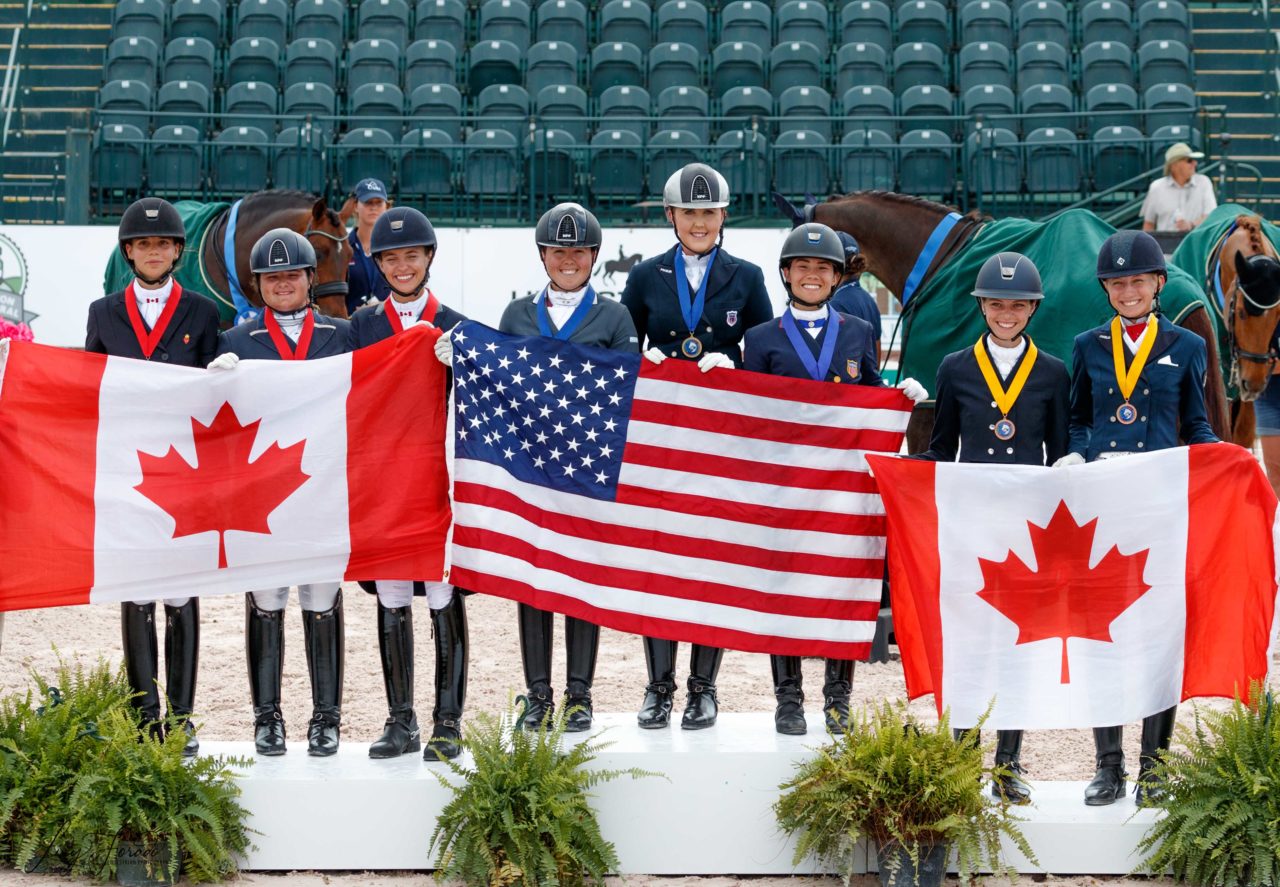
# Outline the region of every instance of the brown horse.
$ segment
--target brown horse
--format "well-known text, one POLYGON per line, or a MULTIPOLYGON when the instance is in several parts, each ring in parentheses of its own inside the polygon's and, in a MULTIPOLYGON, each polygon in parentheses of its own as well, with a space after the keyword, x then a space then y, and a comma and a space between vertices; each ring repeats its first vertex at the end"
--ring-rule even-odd
MULTIPOLYGON (((320 312, 333 316, 346 318, 347 273, 351 252, 341 214, 353 208, 355 198, 350 198, 340 211, 330 208, 324 198, 293 190, 266 190, 250 194, 241 201, 236 218, 234 257, 235 273, 244 295, 253 306, 260 308, 262 301, 250 269, 249 257, 252 246, 266 231, 279 227, 289 228, 307 237, 316 251, 317 261, 314 295, 320 312)), ((200 259, 210 281, 230 302, 231 292, 223 249, 225 233, 231 217, 229 209, 211 223, 210 235, 204 239, 204 250, 200 259)))
MULTIPOLYGON (((902 293, 908 276, 934 230, 952 208, 926 199, 884 191, 860 191, 836 197, 800 210, 775 197, 775 201, 797 223, 806 220, 819 222, 852 235, 856 239, 867 262, 867 270, 894 293, 902 293)), ((990 218, 971 211, 960 219, 946 236, 917 286, 921 287, 967 244, 990 218)), ((1219 436, 1227 440, 1228 422, 1227 400, 1220 373, 1208 373, 1206 381, 1206 404, 1211 423, 1219 436)), ((1198 334, 1207 342, 1209 366, 1217 366, 1218 352, 1215 326, 1207 311, 1197 308, 1182 319, 1182 325, 1198 334)), ((907 431, 908 450, 913 453, 926 450, 932 432, 933 412, 932 408, 916 408, 907 431)), ((920 380, 928 386, 932 380, 920 380)))

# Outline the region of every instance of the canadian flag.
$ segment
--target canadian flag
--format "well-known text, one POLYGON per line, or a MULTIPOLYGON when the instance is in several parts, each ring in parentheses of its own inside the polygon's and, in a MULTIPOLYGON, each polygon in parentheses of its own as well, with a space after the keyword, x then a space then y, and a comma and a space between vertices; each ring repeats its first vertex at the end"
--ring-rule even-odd
POLYGON ((12 342, 0 343, 0 611, 88 603, 238 592, 310 582, 380 578, 439 580, 450 516, 445 455, 444 369, 431 353, 435 335, 424 326, 354 353, 311 361, 243 361, 232 371, 214 372, 12 342))
POLYGON ((1246 695, 1251 680, 1266 679, 1275 627, 1276 599, 1275 496, 1260 466, 1248 451, 1227 443, 1170 449, 1064 469, 929 462, 868 455, 886 509, 893 618, 911 699, 933 693, 939 712, 948 707, 955 727, 972 727, 991 703, 988 727, 1010 729, 1106 726, 1126 723, 1194 697, 1246 695))

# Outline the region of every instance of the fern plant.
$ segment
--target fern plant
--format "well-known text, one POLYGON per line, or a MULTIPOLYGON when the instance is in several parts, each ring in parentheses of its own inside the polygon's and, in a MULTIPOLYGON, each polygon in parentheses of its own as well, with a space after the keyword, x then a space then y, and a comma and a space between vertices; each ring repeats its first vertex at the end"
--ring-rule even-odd
POLYGON ((1141 868, 1151 872, 1171 872, 1177 880, 1215 887, 1280 887, 1280 707, 1272 694, 1256 683, 1251 687, 1248 704, 1237 698, 1228 711, 1197 713, 1193 728, 1179 727, 1179 737, 1186 750, 1166 752, 1155 771, 1156 778, 1165 781, 1166 791, 1153 803, 1165 813, 1139 842, 1140 851, 1152 853, 1141 868))
POLYGON ((1000 858, 1000 836, 1005 836, 1030 860, 1035 858, 1008 806, 990 803, 983 788, 1001 770, 985 766, 983 750, 977 743, 954 740, 946 715, 935 725, 921 725, 903 702, 887 703, 854 714, 846 731, 798 766, 795 776, 781 786, 783 793, 773 807, 782 830, 796 837, 795 864, 812 854, 839 872, 847 885, 853 874, 853 850, 863 837, 876 842, 892 873, 902 866, 900 848, 918 870, 922 856, 937 844, 947 843, 953 851, 962 880, 981 870, 1013 874, 1000 858))
POLYGON ((445 761, 455 780, 437 771, 436 777, 454 795, 439 816, 431 838, 431 851, 437 851, 435 866, 437 880, 457 879, 472 887, 486 887, 603 884, 605 875, 619 864, 614 847, 602 834, 589 800, 594 786, 625 776, 634 778, 659 775, 638 769, 604 770, 586 767, 608 743, 597 740, 582 741, 565 750, 563 741, 569 709, 562 708, 551 723, 536 731, 515 730, 521 699, 499 718, 480 713, 460 743, 472 755, 473 767, 463 766, 461 759, 445 761))

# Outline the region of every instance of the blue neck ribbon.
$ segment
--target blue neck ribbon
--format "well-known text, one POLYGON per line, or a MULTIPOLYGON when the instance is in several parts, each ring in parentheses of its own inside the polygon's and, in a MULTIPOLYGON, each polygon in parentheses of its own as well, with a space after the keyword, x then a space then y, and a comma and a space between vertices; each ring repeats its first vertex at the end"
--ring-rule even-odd
POLYGON ((537 319, 540 335, 548 337, 552 337, 558 340, 567 341, 581 324, 595 302, 596 296, 593 288, 588 286, 579 303, 563 327, 553 332, 547 304, 549 287, 545 288, 536 300, 537 319))
POLYGON ((715 259, 718 253, 718 246, 712 250, 706 269, 695 296, 691 300, 688 279, 685 272, 682 249, 677 245, 674 263, 674 273, 683 318, 688 332, 693 335, 704 311, 707 286, 715 259))
POLYGON ((835 322, 826 324, 820 337, 821 341, 819 355, 815 358, 809 346, 803 338, 806 334, 801 331, 793 314, 789 308, 783 312, 781 324, 795 352, 811 378, 816 381, 823 381, 830 370, 833 358, 840 325, 843 321, 838 314, 834 314, 835 322))
POLYGON ((946 237, 963 216, 953 212, 946 215, 938 224, 930 236, 911 270, 900 295, 900 301, 905 307, 921 282, 946 237))

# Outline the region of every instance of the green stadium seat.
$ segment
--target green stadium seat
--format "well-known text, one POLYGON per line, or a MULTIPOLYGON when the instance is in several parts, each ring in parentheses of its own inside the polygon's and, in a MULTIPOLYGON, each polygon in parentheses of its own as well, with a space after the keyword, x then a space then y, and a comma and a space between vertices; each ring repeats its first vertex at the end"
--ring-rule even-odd
POLYGON ((247 36, 238 39, 232 44, 228 52, 225 76, 225 81, 228 85, 244 82, 256 82, 268 84, 278 89, 282 82, 282 75, 279 44, 270 38, 257 36, 247 36))
POLYGON ((1139 46, 1152 41, 1175 41, 1190 45, 1192 38, 1190 12, 1183 3, 1166 0, 1148 0, 1137 7, 1138 35, 1139 46))
POLYGON ((893 94, 888 88, 877 86, 858 86, 846 91, 842 97, 842 111, 845 118, 853 120, 862 125, 868 125, 887 131, 892 135, 895 123, 892 119, 896 113, 896 102, 893 94))
POLYGON ((655 111, 658 121, 656 125, 658 129, 682 129, 691 132, 704 144, 710 144, 711 127, 709 118, 710 114, 710 103, 706 92, 700 88, 691 86, 673 86, 665 89, 657 96, 655 111))
POLYGON ((577 85, 579 65, 578 51, 573 45, 560 41, 536 42, 530 49, 526 56, 525 86, 531 95, 536 96, 544 87, 556 85, 577 85))
POLYGON ((339 179, 339 193, 350 192, 359 180, 368 177, 376 178, 389 185, 394 179, 398 146, 391 134, 377 127, 351 128, 330 150, 336 154, 339 179))
POLYGON ((445 40, 421 39, 410 44, 405 55, 405 66, 404 79, 406 92, 410 94, 420 86, 435 83, 455 83, 457 75, 457 51, 454 45, 445 40))
POLYGON ((478 41, 504 40, 514 44, 522 54, 527 51, 531 41, 530 16, 530 6, 522 0, 486 0, 480 7, 478 41))
POLYGON ((1138 51, 1138 77, 1141 87, 1144 91, 1156 85, 1171 83, 1192 84, 1192 56, 1186 44, 1176 41, 1154 40, 1142 44, 1138 51))
POLYGON ((95 134, 93 149, 94 182, 98 188, 107 191, 135 194, 139 192, 144 178, 144 149, 146 137, 139 126, 126 123, 103 124, 95 134))
POLYGON ((197 195, 202 191, 204 185, 202 164, 201 133, 197 128, 189 125, 173 124, 158 127, 152 135, 150 154, 148 161, 148 186, 151 191, 163 193, 168 196, 197 195))
POLYGON ((588 101, 586 93, 582 88, 572 84, 546 85, 534 96, 534 112, 540 122, 547 124, 551 128, 562 130, 572 136, 575 141, 586 141, 589 122, 587 118, 588 110, 588 101))
POLYGON ((723 132, 716 142, 713 163, 715 167, 727 180, 731 193, 735 195, 764 194, 768 189, 771 181, 768 160, 768 139, 759 131, 738 129, 723 132))
POLYGON ((1080 52, 1081 90, 1086 93, 1095 86, 1110 83, 1117 83, 1132 87, 1135 83, 1132 53, 1126 45, 1108 40, 1084 45, 1080 52))
POLYGON ((481 91, 475 103, 476 125, 480 128, 499 130, 509 133, 518 141, 525 138, 529 127, 528 119, 531 111, 531 100, 527 90, 520 86, 512 84, 493 84, 481 91))
POLYGON ((451 194, 453 190, 453 167, 454 141, 446 131, 432 128, 412 128, 402 137, 398 181, 400 194, 422 203, 434 197, 451 194))
POLYGON ((1153 131, 1168 126, 1191 126, 1194 120, 1197 102, 1194 90, 1185 84, 1170 83, 1153 86, 1145 91, 1143 107, 1146 112, 1143 125, 1147 131, 1153 131))
POLYGON ((175 0, 172 6, 168 37, 169 42, 182 38, 197 38, 207 40, 213 45, 221 41, 225 10, 221 0, 175 0))
POLYGON ((1107 190, 1131 179, 1141 176, 1147 170, 1147 153, 1142 132, 1134 126, 1117 125, 1105 127, 1093 135, 1091 164, 1094 171, 1093 187, 1098 190, 1107 190))
POLYGON ((203 128, 208 126, 207 118, 212 109, 212 100, 210 91, 198 82, 181 80, 165 82, 159 89, 156 98, 157 125, 166 125, 179 123, 181 118, 160 116, 158 115, 182 115, 182 119, 189 123, 195 123, 203 128))
POLYGON ((1072 45, 1066 6, 1056 0, 1034 0, 1019 4, 1015 15, 1018 45, 1040 42, 1055 43, 1064 47, 1072 45))
POLYGON ((787 0, 777 10, 775 17, 778 43, 807 42, 817 47, 821 56, 826 56, 830 50, 830 33, 828 12, 826 6, 817 0, 787 0))
POLYGON ((774 187, 788 198, 797 198, 808 193, 828 195, 831 189, 830 167, 828 162, 829 146, 828 141, 820 132, 804 129, 782 131, 773 144, 774 176, 774 187))
POLYGON ((337 101, 335 89, 323 83, 308 82, 295 84, 285 89, 283 100, 283 115, 288 118, 300 118, 290 121, 299 126, 303 125, 305 117, 311 116, 311 126, 329 135, 337 131, 337 101))
POLYGON ((835 67, 836 92, 842 95, 850 89, 859 85, 874 85, 888 87, 890 82, 888 56, 882 47, 874 43, 859 42, 846 44, 837 49, 835 67))
POLYGON ((597 45, 591 52, 589 81, 592 94, 598 97, 613 86, 643 86, 645 79, 643 54, 639 47, 626 42, 611 42, 597 45))
POLYGON ((1016 54, 1016 82, 1019 91, 1024 91, 1031 87, 1046 84, 1054 84, 1069 88, 1072 84, 1071 80, 1068 51, 1064 46, 1056 43, 1040 41, 1019 45, 1016 54))
POLYGON ((1020 193, 1022 182, 1022 168, 1017 135, 1010 129, 997 126, 985 126, 980 130, 973 132, 965 139, 963 157, 966 186, 970 193, 992 196, 1008 196, 1020 193))
POLYGON ((631 201, 639 200, 643 193, 644 174, 645 168, 641 137, 631 130, 602 128, 591 138, 588 166, 592 192, 596 198, 631 201))
POLYGON ((925 129, 906 131, 899 140, 899 189, 904 193, 941 201, 945 201, 955 190, 955 145, 947 134, 938 130, 925 129))
MULTIPOLYGON (((131 80, 107 81, 98 92, 96 98, 96 106, 98 110, 98 122, 104 127, 117 124, 131 125, 141 130, 149 130, 150 124, 149 113, 152 109, 153 95, 151 86, 140 81, 131 80)), ((119 133, 112 132, 112 138, 119 133)))
POLYGON ((467 137, 463 174, 464 191, 476 195, 513 195, 519 192, 521 180, 516 138, 509 132, 496 129, 476 129, 467 137))
POLYGON ((111 33, 114 37, 139 36, 148 38, 157 46, 162 45, 164 39, 166 7, 162 0, 120 0, 113 9, 111 33))
POLYGON ((292 10, 292 36, 295 41, 313 38, 327 40, 337 49, 346 45, 346 6, 342 0, 295 0, 292 10))
POLYGON ((214 190, 226 194, 239 194, 264 189, 268 183, 269 141, 266 132, 255 126, 233 126, 224 129, 213 139, 212 150, 211 176, 214 190))
POLYGON ((286 127, 276 136, 272 149, 272 180, 275 187, 296 189, 318 193, 324 191, 326 176, 324 154, 326 140, 318 130, 298 127, 286 127))
POLYGON ((215 82, 215 47, 210 41, 199 37, 183 37, 171 40, 166 47, 162 75, 164 80, 186 80, 200 83, 212 92, 215 82))
POLYGON ((1125 0, 1090 0, 1080 12, 1080 24, 1081 40, 1083 44, 1106 41, 1122 44, 1131 49, 1134 47, 1135 41, 1131 10, 1125 0))
POLYGON ((336 91, 338 83, 338 53, 336 46, 324 38, 312 37, 295 40, 286 47, 284 74, 284 83, 286 90, 292 86, 307 83, 322 84, 336 91))
POLYGON ((577 186, 577 160, 575 154, 577 140, 566 130, 551 128, 537 130, 534 134, 529 170, 530 176, 529 186, 536 200, 541 203, 549 203, 565 199, 578 199, 577 186))
POLYGON ((377 84, 397 84, 401 83, 400 72, 401 54, 399 48, 388 41, 379 39, 363 39, 349 44, 346 63, 346 88, 349 95, 364 85, 377 84))
POLYGON ((964 45, 960 50, 959 63, 958 88, 962 95, 975 86, 982 85, 998 85, 1011 89, 1013 85, 1012 60, 1011 54, 1007 47, 998 43, 978 42, 964 45))
POLYGON ((521 49, 515 44, 506 40, 487 40, 473 45, 470 50, 468 60, 468 85, 470 94, 475 96, 489 86, 498 84, 519 85, 522 79, 521 72, 521 49))
POLYGON ((841 43, 867 42, 881 46, 888 54, 897 43, 891 23, 891 12, 889 6, 880 0, 854 0, 841 8, 839 30, 841 43))
POLYGON ((719 40, 723 42, 737 42, 752 43, 762 48, 772 46, 773 39, 772 10, 768 4, 759 0, 735 0, 722 8, 720 15, 720 25, 719 40))
POLYGON ((585 52, 588 45, 588 14, 586 6, 578 0, 545 0, 538 5, 536 12, 537 27, 536 36, 538 41, 551 41, 567 43, 585 52))
POLYGON ((651 112, 651 103, 649 93, 641 87, 626 85, 616 85, 608 88, 600 94, 597 111, 601 119, 600 124, 601 129, 630 132, 637 137, 637 144, 647 136, 649 128, 648 118, 651 112))
POLYGON ((830 142, 832 135, 832 104, 830 94, 825 90, 818 87, 804 86, 795 86, 783 91, 778 98, 779 136, 775 143, 775 149, 782 143, 782 135, 790 131, 811 131, 822 137, 824 142, 830 142))
POLYGON ((655 196, 659 194, 667 178, 674 172, 690 163, 705 161, 705 147, 694 133, 684 130, 664 129, 655 133, 648 143, 646 174, 649 192, 655 196))
POLYGON ((257 37, 271 40, 279 47, 287 41, 287 22, 289 15, 289 8, 284 0, 240 0, 237 10, 233 35, 236 40, 247 37, 257 37))
POLYGON ((274 131, 276 116, 278 112, 278 95, 276 89, 269 84, 251 81, 232 84, 224 91, 222 125, 224 129, 240 127, 255 128, 274 131))
POLYGON ((444 83, 418 85, 409 95, 409 114, 415 123, 421 124, 431 129, 442 131, 455 142, 461 140, 462 126, 462 112, 463 100, 460 92, 456 86, 444 83))
POLYGON ((823 58, 817 47, 805 41, 795 41, 776 45, 770 53, 769 76, 769 90, 776 95, 794 86, 807 86, 818 85, 823 82, 822 75, 823 58))
POLYGON ((655 45, 649 55, 648 89, 652 95, 657 95, 670 86, 697 85, 701 84, 701 57, 697 49, 691 45, 683 43, 660 43, 655 45))
POLYGON ((1016 113, 1016 103, 1014 94, 1010 88, 1001 84, 989 84, 976 84, 964 92, 962 99, 962 114, 969 117, 980 115, 984 117, 998 117, 1011 116, 1016 113))
POLYGON ((954 115, 954 100, 951 93, 943 87, 928 85, 911 86, 899 96, 900 113, 904 119, 902 124, 906 130, 923 129, 936 129, 948 131, 954 127, 953 121, 942 119, 954 115))
POLYGON ((775 116, 774 99, 769 91, 759 87, 738 87, 728 91, 720 100, 721 116, 726 118, 725 127, 730 128, 736 127, 746 129, 758 128, 767 134, 771 134, 773 124, 766 119, 775 116))
POLYGON ((1153 132, 1148 140, 1150 152, 1147 162, 1148 167, 1159 165, 1163 163, 1164 153, 1170 145, 1179 142, 1187 143, 1195 150, 1203 150, 1204 144, 1201 132, 1197 128, 1181 125, 1159 127, 1153 132))
POLYGON ((418 40, 429 40, 434 39, 449 43, 460 53, 469 45, 467 30, 467 7, 463 0, 420 0, 416 8, 414 37, 418 40))
POLYGON ((1030 87, 1021 93, 1019 104, 1019 111, 1025 115, 1043 114, 1068 115, 1075 112, 1075 101, 1072 91, 1065 86, 1057 84, 1044 84, 1030 87))
POLYGON ((844 190, 893 190, 895 185, 895 145, 892 135, 881 129, 854 128, 847 131, 841 141, 838 154, 841 183, 844 190))
POLYGON ((1083 166, 1077 137, 1071 130, 1060 127, 1043 127, 1030 131, 1025 138, 1027 188, 1030 194, 1035 196, 1067 193, 1073 195, 1082 188, 1083 166))
POLYGON ((362 39, 374 39, 385 40, 399 47, 406 47, 410 41, 409 22, 410 8, 406 0, 362 0, 358 8, 357 27, 357 38, 362 39))
POLYGON ((609 0, 599 9, 599 41, 603 43, 621 42, 634 44, 643 52, 648 52, 653 45, 651 18, 652 14, 650 6, 643 0, 609 0))
POLYGON ((1002 0, 970 0, 961 5, 959 11, 959 41, 961 45, 979 42, 997 43, 1007 47, 1013 46, 1012 13, 1010 7, 1002 0))
POLYGON ((909 0, 900 4, 897 11, 897 19, 898 25, 897 38, 898 43, 928 43, 948 51, 952 44, 950 18, 946 7, 938 0, 909 0))
POLYGON ((946 55, 941 47, 931 43, 914 42, 902 44, 895 48, 893 55, 893 80, 899 96, 907 89, 915 86, 926 85, 944 87, 949 83, 946 55))
POLYGON ((159 55, 157 45, 147 36, 135 36, 117 37, 108 45, 103 81, 120 80, 140 81, 150 86, 155 86, 159 55))
POLYGON ((1094 87, 1085 93, 1085 101, 1084 110, 1091 116, 1087 129, 1094 130, 1105 125, 1115 125, 1135 119, 1138 108, 1138 98, 1134 88, 1121 84, 1103 84, 1094 87))
POLYGON ((708 52, 709 38, 709 18, 706 7, 697 0, 667 0, 657 7, 656 43, 660 44, 667 43, 682 43, 690 45, 702 56, 708 52))
POLYGON ((757 45, 738 41, 718 45, 712 55, 712 70, 711 74, 712 94, 717 98, 723 97, 730 89, 742 87, 754 87, 763 88, 765 84, 765 59, 763 50, 757 45))

